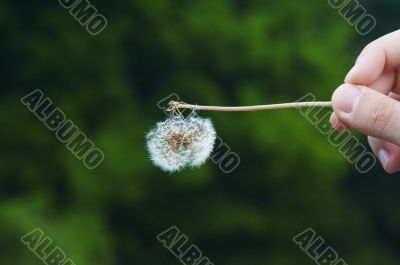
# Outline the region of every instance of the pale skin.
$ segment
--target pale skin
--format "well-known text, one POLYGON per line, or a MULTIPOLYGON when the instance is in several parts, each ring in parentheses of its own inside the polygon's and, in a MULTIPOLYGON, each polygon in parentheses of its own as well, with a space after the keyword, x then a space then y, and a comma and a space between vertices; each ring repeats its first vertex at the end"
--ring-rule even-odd
POLYGON ((399 30, 382 37, 374 41, 365 47, 359 56, 354 66, 346 76, 344 84, 337 88, 332 97, 332 103, 334 111, 331 118, 331 122, 333 127, 338 130, 344 130, 353 128, 367 135, 371 148, 380 161, 384 169, 389 173, 394 173, 400 171, 400 30, 399 30))

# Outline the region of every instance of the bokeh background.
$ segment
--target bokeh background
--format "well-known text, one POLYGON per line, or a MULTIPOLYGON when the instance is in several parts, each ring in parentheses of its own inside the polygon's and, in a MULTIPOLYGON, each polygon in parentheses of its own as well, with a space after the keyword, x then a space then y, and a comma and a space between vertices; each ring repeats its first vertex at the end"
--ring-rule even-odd
MULTIPOLYGON (((24 1, 2 0, 0 4, 0 79, 1 85, 0 108, 0 264, 43 264, 20 240, 21 236, 39 226, 76 264, 117 265, 141 264, 158 265, 181 264, 156 238, 157 234, 174 224, 215 264, 291 265, 314 264, 292 241, 292 237, 311 226, 350 264, 374 265, 379 264, 392 265, 400 263, 400 246, 399 176, 386 174, 378 164, 369 174, 361 174, 296 110, 249 113, 200 113, 213 119, 218 134, 241 158, 241 165, 232 174, 225 174, 211 161, 199 169, 191 169, 175 174, 167 174, 152 166, 145 148, 145 132, 166 116, 155 104, 172 93, 191 103, 219 105, 261 104, 292 101, 310 92, 322 100, 329 100, 334 89, 341 83, 363 46, 380 36, 398 29, 400 4, 397 0, 360 1, 379 22, 371 34, 361 37, 326 1, 316 0, 299 1, 295 0, 266 1, 256 0, 119 0, 115 1, 97 0, 90 1, 109 21, 107 28, 99 36, 92 36, 56 1, 24 1), (96 170, 88 170, 20 101, 21 96, 40 88, 105 154, 105 161, 96 170)), ((365 144, 365 137, 358 136, 365 144)))

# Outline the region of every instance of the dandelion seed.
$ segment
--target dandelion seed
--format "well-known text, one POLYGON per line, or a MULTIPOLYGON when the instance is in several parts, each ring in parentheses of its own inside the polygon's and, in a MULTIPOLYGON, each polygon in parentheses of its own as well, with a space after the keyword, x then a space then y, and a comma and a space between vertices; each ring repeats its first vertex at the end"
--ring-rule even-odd
POLYGON ((155 165, 168 172, 176 172, 188 166, 197 167, 203 164, 208 158, 212 152, 216 136, 215 130, 210 119, 206 119, 195 116, 190 116, 186 118, 180 117, 172 117, 163 122, 157 123, 156 127, 147 134, 147 148, 150 154, 151 159, 155 165))
POLYGON ((188 166, 197 167, 202 165, 208 158, 212 152, 216 137, 216 133, 210 119, 206 119, 191 115, 185 119, 179 110, 184 109, 232 112, 271 110, 295 108, 314 107, 332 107, 332 102, 297 102, 251 106, 226 107, 220 106, 207 106, 187 104, 183 102, 179 102, 171 101, 167 110, 175 115, 163 122, 157 123, 156 127, 147 134, 147 148, 150 154, 150 157, 154 164, 164 170, 170 172, 178 171, 188 166))

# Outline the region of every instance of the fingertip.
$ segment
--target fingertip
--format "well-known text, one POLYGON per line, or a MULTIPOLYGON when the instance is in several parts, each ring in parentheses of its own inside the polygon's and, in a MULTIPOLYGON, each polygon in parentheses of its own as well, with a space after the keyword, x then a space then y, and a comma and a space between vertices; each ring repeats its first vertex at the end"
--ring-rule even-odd
POLYGON ((393 174, 400 171, 400 169, 397 161, 394 159, 392 154, 387 149, 381 148, 378 153, 378 157, 381 163, 383 168, 387 173, 392 174, 393 174))
POLYGON ((345 78, 345 83, 350 83, 356 85, 363 85, 368 86, 378 79, 384 70, 385 64, 385 58, 379 46, 370 44, 363 50, 357 59, 356 63, 348 73, 345 78))
POLYGON ((389 155, 389 158, 387 162, 383 167, 384 167, 385 171, 391 174, 395 173, 400 171, 400 150, 399 146, 396 145, 388 142, 384 142, 383 146, 387 151, 389 155))
POLYGON ((332 104, 333 108, 338 115, 339 118, 343 116, 343 113, 351 113, 354 105, 361 93, 361 87, 350 84, 342 84, 342 85, 338 87, 335 91, 332 96, 332 104))
POLYGON ((340 120, 335 112, 333 112, 330 118, 330 120, 332 127, 336 130, 340 132, 343 131, 348 130, 348 127, 340 120))
POLYGON ((333 112, 331 115, 330 120, 330 124, 331 122, 332 127, 336 129, 337 125, 338 127, 339 121, 339 120, 336 114, 333 112))
POLYGON ((355 69, 356 66, 353 66, 349 72, 347 74, 344 80, 345 83, 354 83, 355 80, 357 80, 357 74, 355 74, 356 70, 355 69))
POLYGON ((347 74, 344 80, 344 82, 348 84, 361 85, 368 85, 374 82, 377 77, 368 73, 368 70, 362 69, 366 67, 364 67, 356 63, 347 74))
POLYGON ((390 158, 390 152, 385 148, 380 148, 378 151, 378 157, 384 169, 390 173, 388 170, 388 166, 387 168, 390 158))
POLYGON ((371 148, 379 160, 383 168, 387 173, 392 174, 400 171, 400 147, 396 145, 386 141, 384 141, 380 139, 368 136, 368 140, 371 148))

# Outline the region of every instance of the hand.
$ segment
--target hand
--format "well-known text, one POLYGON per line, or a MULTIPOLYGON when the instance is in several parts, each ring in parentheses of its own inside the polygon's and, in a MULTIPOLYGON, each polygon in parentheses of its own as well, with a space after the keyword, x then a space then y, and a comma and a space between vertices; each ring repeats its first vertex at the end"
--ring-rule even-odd
POLYGON ((400 29, 375 41, 366 46, 359 56, 354 67, 350 70, 345 79, 345 84, 341 85, 333 94, 332 99, 334 113, 332 114, 331 121, 333 127, 338 130, 353 128, 367 135, 369 143, 374 153, 378 157, 384 168, 389 173, 400 171, 400 54, 400 29))

